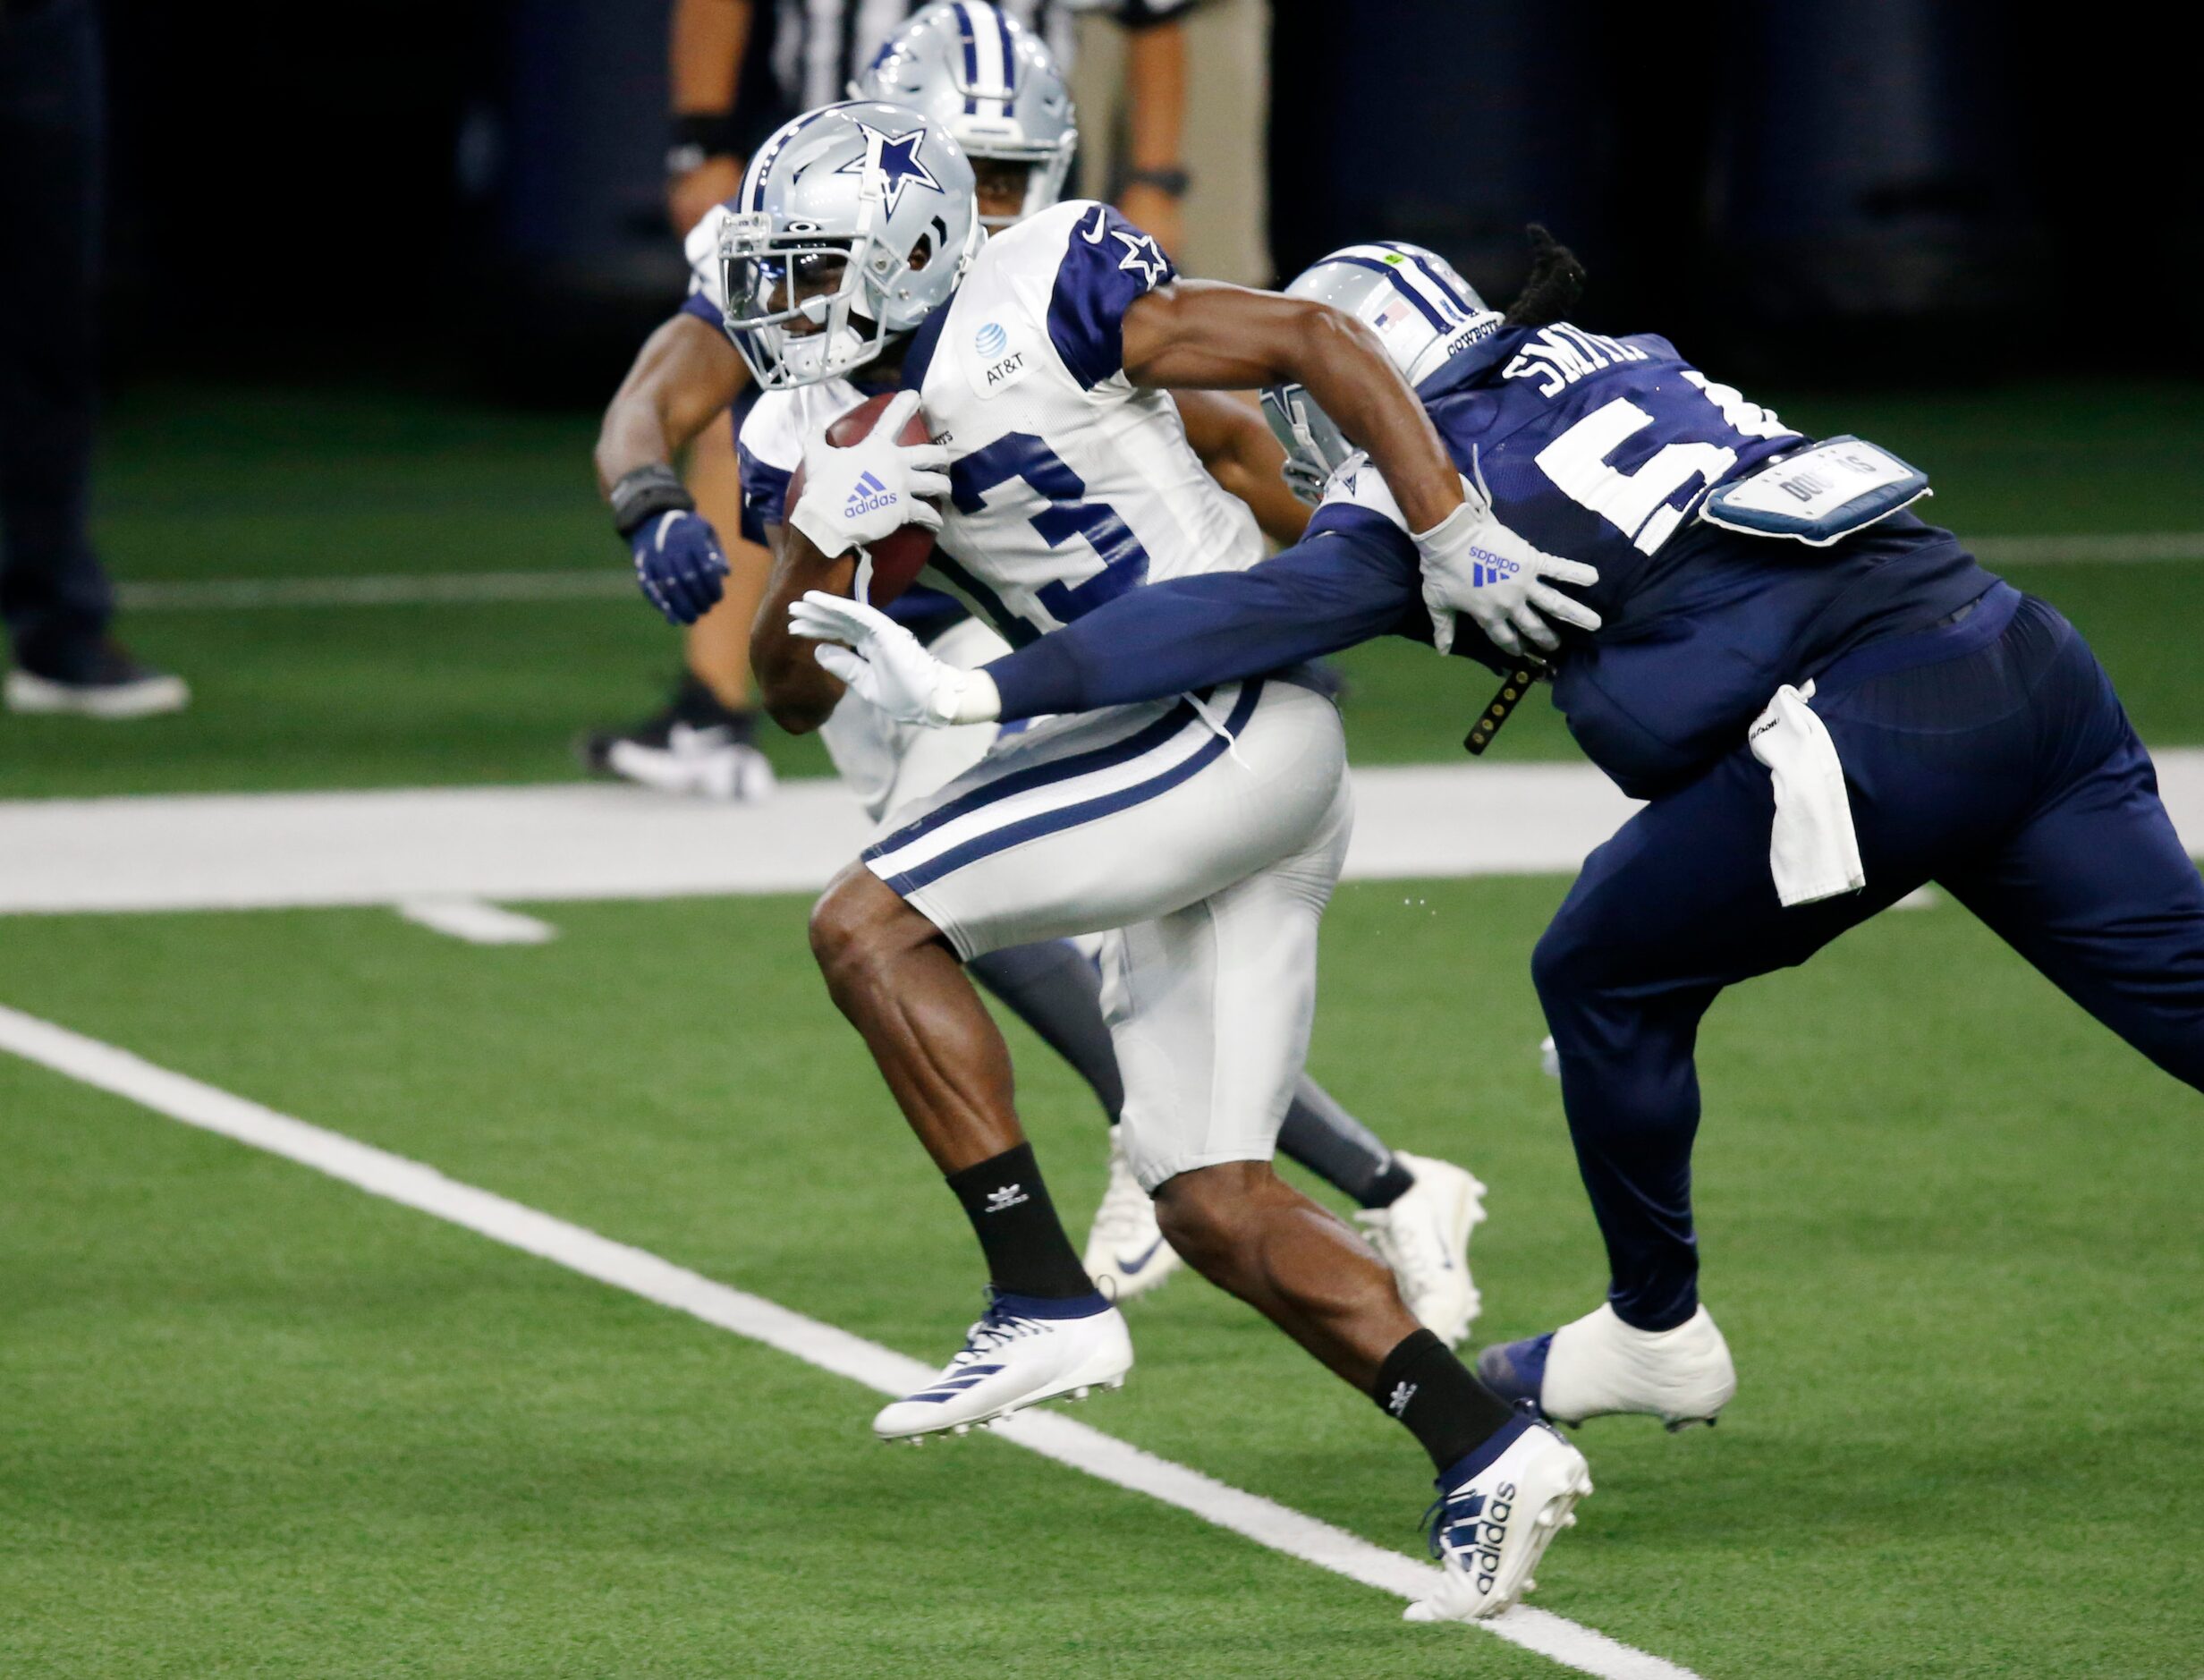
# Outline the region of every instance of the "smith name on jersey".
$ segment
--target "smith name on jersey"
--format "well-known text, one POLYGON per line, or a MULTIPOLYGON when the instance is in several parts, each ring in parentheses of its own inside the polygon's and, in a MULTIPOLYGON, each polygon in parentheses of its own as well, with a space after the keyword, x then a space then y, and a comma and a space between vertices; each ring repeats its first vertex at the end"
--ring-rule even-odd
MULTIPOLYGON (((1825 549, 1724 530, 1696 518, 1708 491, 1810 441, 1767 411, 1687 364, 1666 339, 1649 334, 1613 337, 1563 324, 1501 330, 1460 352, 1419 387, 1419 395, 1457 464, 1482 475, 1499 519, 1542 550, 1596 565, 1601 581, 1581 595, 1606 621, 1597 636, 1572 639, 1554 680, 1555 699, 1581 745, 1631 793, 1649 795, 1731 748, 1779 684, 1799 680, 1872 636, 1926 624, 1976 598, 1993 583, 1951 534, 1901 512, 1825 549)), ((1384 523, 1397 547, 1401 521, 1379 477, 1367 471, 1341 476, 1310 527, 1310 538, 1384 523)))
MULTIPOLYGON (((1144 582, 1252 565, 1264 552, 1253 515, 1204 471, 1167 393, 1135 388, 1124 374, 1121 326, 1127 308, 1175 274, 1154 240, 1103 203, 1072 199, 989 238, 954 294, 910 336, 898 382, 918 391, 934 437, 951 451, 952 499, 923 582, 944 588, 1021 646, 1144 582)), ((864 398, 860 384, 839 381, 764 395, 742 426, 746 530, 781 522, 787 484, 808 436, 864 398)), ((691 234, 692 311, 718 322, 717 214, 691 234)))

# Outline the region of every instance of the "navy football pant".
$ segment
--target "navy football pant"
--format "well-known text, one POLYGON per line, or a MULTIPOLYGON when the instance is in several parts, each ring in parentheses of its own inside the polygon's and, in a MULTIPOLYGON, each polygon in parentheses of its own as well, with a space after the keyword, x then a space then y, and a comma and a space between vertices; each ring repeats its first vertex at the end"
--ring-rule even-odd
POLYGON ((2082 1006, 2177 1079, 2204 1088, 2204 886, 2158 800, 2154 770, 2101 668, 2079 633, 2048 606, 2000 583, 1958 624, 1860 649, 1819 677, 1812 706, 1828 726, 1844 766, 1867 883, 1864 892, 1787 910, 1777 902, 1767 860, 1774 802, 1768 773, 1743 745, 1698 781, 1650 804, 1593 854, 1534 954, 1534 979, 1559 1053, 1564 1102, 1580 1167, 1609 1252, 1613 1308, 1626 1322, 1652 1330, 1681 1323, 1696 1310, 1698 1259, 1690 1201, 1690 1158, 1701 1106, 1693 1058, 1698 1022, 1724 986, 1804 961, 1829 941, 1933 878, 2082 1006))
POLYGON ((100 204, 101 99, 98 34, 92 0, 47 0, 32 7, 0 4, 0 612, 19 665, 60 681, 78 677, 96 653, 113 610, 111 591, 89 541, 87 494, 93 445, 95 381, 93 314, 100 204))

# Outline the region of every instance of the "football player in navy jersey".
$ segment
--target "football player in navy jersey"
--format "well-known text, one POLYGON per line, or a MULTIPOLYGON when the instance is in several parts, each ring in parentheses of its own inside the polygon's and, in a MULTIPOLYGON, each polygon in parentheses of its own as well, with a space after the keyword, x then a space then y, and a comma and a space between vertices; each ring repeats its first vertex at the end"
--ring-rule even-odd
POLYGON ((1851 437, 1816 444, 1692 367, 1657 335, 1592 334, 1563 319, 1581 276, 1572 256, 1545 241, 1526 295, 1503 318, 1430 252, 1395 243, 1351 247, 1317 264, 1289 290, 1347 309, 1376 329, 1474 488, 1475 539, 1445 556, 1418 556, 1382 479, 1304 390, 1267 392, 1276 428, 1331 476, 1304 542, 1256 568, 1164 581, 1130 593, 979 672, 945 670, 853 603, 814 603, 812 633, 840 634, 866 663, 856 688, 900 717, 1012 718, 1130 702, 1251 675, 1392 632, 1520 669, 1525 638, 1549 657, 1553 696, 1581 746, 1624 791, 1651 802, 1593 855, 1536 949, 1532 972, 1557 1049, 1568 1121, 1612 1267, 1607 1302, 1552 1334, 1487 1351, 1479 1370, 1496 1389, 1564 1421, 1619 1412, 1710 1421, 1736 1387, 1729 1350, 1700 1298, 1689 1166, 1700 1107, 1692 1055, 1700 1019, 1725 986, 1792 964, 1934 878, 2084 1007, 2175 1077, 2204 1086, 2204 888, 2158 799, 2151 764, 2093 654, 2058 613, 1981 569, 1954 537, 1905 511, 1928 480, 1886 452, 1851 437), (1556 556, 1597 567, 1580 596, 1603 623, 1589 631, 1549 607, 1558 635, 1491 612, 1489 597, 1539 575, 1573 582, 1556 556))

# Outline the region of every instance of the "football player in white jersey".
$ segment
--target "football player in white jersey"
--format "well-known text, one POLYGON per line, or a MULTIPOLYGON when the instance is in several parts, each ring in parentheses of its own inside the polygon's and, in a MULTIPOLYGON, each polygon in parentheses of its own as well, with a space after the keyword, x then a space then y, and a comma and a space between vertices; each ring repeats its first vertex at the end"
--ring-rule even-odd
MULTIPOLYGON (((916 15, 852 87, 852 95, 901 102, 947 127, 972 161, 980 222, 999 231, 1055 202, 1078 137, 1070 92, 1040 38, 983 0, 946 0, 916 15)), ((1457 1165, 1392 1150, 1305 1076, 1298 1085, 1279 1135, 1280 1150, 1354 1200, 1359 1224, 1394 1272, 1411 1311, 1451 1345, 1462 1339, 1479 1306, 1465 1250, 1482 1212, 1482 1184, 1457 1165)), ((976 977, 1083 1075, 1114 1123, 1122 1108, 1123 1086, 1101 1010, 1095 963, 1066 941, 1047 941, 981 955, 971 965, 976 977)), ((838 704, 820 731, 839 773, 875 820, 971 768, 996 740, 994 725, 932 730, 898 723, 852 694, 838 704)), ((1279 475, 1286 457, 1250 405, 1215 392, 1174 395, 1190 440, 1206 470, 1248 505, 1266 533, 1280 544, 1297 539, 1309 513, 1279 475)), ((759 395, 742 418, 743 532, 754 541, 783 522, 786 490, 808 431, 865 399, 866 369, 852 380, 759 395)), ((1120 1302, 1157 1286, 1181 1263, 1157 1229, 1153 1202, 1133 1175, 1117 1124, 1112 1124, 1108 1185, 1084 1245, 1086 1269, 1120 1302)), ((687 312, 708 326, 708 337, 680 361, 645 355, 637 367, 691 388, 709 388, 742 366, 723 331, 718 248, 727 211, 708 215, 689 239, 693 280, 687 312)), ((1009 650, 998 633, 939 591, 913 589, 888 609, 945 660, 977 666, 1009 650)), ((682 539, 709 539, 699 522, 647 548, 647 569, 682 559, 682 539)), ((679 320, 669 330, 691 344, 697 330, 679 320)), ((615 406, 648 390, 632 379, 615 406)))
MULTIPOLYGON (((1475 1508, 1479 1545, 1446 1547, 1440 1586, 1411 1613, 1421 1617, 1491 1615, 1522 1596, 1538 1557, 1589 1484, 1582 1457, 1548 1427, 1511 1411, 1407 1311, 1384 1264, 1352 1231, 1279 1180, 1269 1163, 1313 1016, 1316 931, 1352 826, 1340 725, 1330 702, 1292 669, 1169 700, 1046 721, 998 741, 977 767, 901 811, 814 909, 812 943, 833 997, 864 1037, 906 1116, 967 1209, 991 1275, 990 1307, 938 1379, 875 1420, 888 1439, 968 1427, 1048 1397, 1122 1379, 1132 1359, 1123 1319, 1079 1268, 1015 1116, 1007 1053, 962 964, 1005 946, 1108 929, 1109 1015, 1125 1083, 1125 1149, 1173 1245, 1209 1278, 1250 1302, 1414 1433, 1438 1468, 1444 1505, 1475 1508)), ((764 390, 804 390, 867 368, 903 387, 863 440, 842 448, 810 432, 753 645, 768 708, 793 729, 822 725, 862 663, 836 639, 865 547, 915 523, 937 536, 923 575, 1022 641, 1150 581, 1250 568, 1263 553, 1250 515, 1202 471, 1166 390, 1299 382, 1382 471, 1430 565, 1465 566, 1480 518, 1419 403, 1368 329, 1324 303, 1177 278, 1155 241, 1098 202, 1054 206, 983 243, 963 155, 942 126, 903 106, 852 102, 786 125, 754 159, 722 240, 728 331, 764 390), (921 411, 931 441, 901 442, 903 422, 921 411)), ((962 720, 954 683, 939 694, 944 720, 962 720)))

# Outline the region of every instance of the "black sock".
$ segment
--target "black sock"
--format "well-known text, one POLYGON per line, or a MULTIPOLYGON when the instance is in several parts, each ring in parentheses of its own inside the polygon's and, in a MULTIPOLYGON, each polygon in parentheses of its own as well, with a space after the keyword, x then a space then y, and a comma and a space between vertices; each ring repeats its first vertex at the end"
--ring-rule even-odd
POLYGON ((1414 1183, 1413 1175, 1373 1133, 1327 1092, 1305 1076, 1299 1082, 1278 1139, 1280 1151, 1369 1209, 1390 1205, 1414 1183))
POLYGON ((1471 1453, 1516 1416, 1511 1407, 1486 1387, 1434 1333, 1421 1328, 1403 1340, 1385 1359, 1370 1393, 1379 1407, 1405 1425, 1417 1438, 1442 1472, 1471 1453))
POLYGON ((1030 1143, 1025 1143, 948 1176, 946 1182, 963 1206, 981 1245, 995 1287, 1007 1294, 1065 1300, 1091 1294, 1097 1289, 1064 1232, 1054 1209, 1030 1143))
POLYGON ((1112 1125, 1120 1119, 1123 1099, 1122 1080, 1100 1003, 1100 980, 1095 967, 1071 941, 1058 939, 1005 948, 972 958, 966 968, 1074 1069, 1089 1084, 1112 1125))

